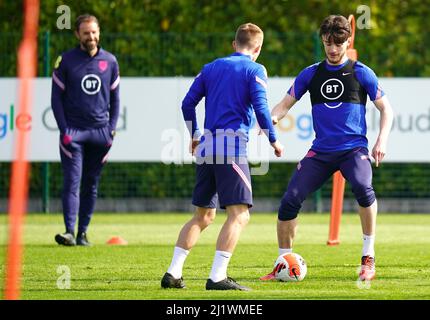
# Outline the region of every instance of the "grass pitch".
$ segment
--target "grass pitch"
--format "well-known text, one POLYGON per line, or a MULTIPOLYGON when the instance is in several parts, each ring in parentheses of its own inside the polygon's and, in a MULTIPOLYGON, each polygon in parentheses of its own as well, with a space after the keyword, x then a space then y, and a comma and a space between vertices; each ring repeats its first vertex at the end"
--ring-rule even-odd
MULTIPOLYGON (((202 235, 196 247, 192 250, 186 262, 183 275, 188 288, 184 290, 160 289, 160 280, 169 265, 177 235, 183 224, 190 218, 192 214, 95 214, 89 230, 89 238, 94 247, 60 247, 54 241, 54 234, 63 231, 62 215, 56 214, 32 214, 27 216, 24 237, 25 245, 22 290, 22 299, 212 299, 276 300, 286 299, 430 299, 430 215, 407 214, 379 214, 378 219, 376 245, 377 278, 369 285, 357 282, 357 269, 360 263, 361 251, 361 230, 358 214, 344 214, 342 218, 340 245, 332 247, 326 245, 329 221, 329 214, 299 214, 299 229, 294 250, 306 259, 308 267, 308 273, 304 281, 298 283, 260 282, 257 278, 270 271, 277 256, 276 225, 276 214, 252 214, 250 223, 243 232, 229 266, 229 275, 254 290, 247 292, 214 292, 203 289, 211 267, 217 235, 225 218, 225 214, 219 214, 214 223, 202 235), (128 246, 110 246, 105 244, 108 239, 116 234, 128 240, 128 246), (70 289, 60 289, 64 274, 65 267, 70 271, 70 289)), ((7 238, 6 215, 0 215, 0 287, 3 292, 4 278, 4 267, 7 238)))

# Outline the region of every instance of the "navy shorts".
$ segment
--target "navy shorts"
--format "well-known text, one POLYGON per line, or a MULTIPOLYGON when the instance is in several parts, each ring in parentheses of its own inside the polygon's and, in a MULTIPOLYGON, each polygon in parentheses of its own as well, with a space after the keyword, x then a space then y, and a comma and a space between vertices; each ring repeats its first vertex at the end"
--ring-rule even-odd
POLYGON ((361 207, 367 207, 373 204, 376 198, 372 183, 372 169, 367 147, 358 147, 351 150, 327 153, 311 150, 307 154, 299 163, 289 183, 287 190, 282 199, 278 214, 279 219, 283 221, 294 219, 301 208, 303 202, 309 194, 317 190, 339 169, 342 174, 351 185, 352 189, 357 201, 361 207))
POLYGON ((247 161, 236 161, 232 160, 221 164, 213 163, 214 164, 206 163, 197 164, 196 169, 196 182, 193 194, 192 204, 196 206, 206 208, 216 208, 218 199, 222 210, 228 206, 233 205, 244 204, 252 208, 252 190, 249 166, 247 161))

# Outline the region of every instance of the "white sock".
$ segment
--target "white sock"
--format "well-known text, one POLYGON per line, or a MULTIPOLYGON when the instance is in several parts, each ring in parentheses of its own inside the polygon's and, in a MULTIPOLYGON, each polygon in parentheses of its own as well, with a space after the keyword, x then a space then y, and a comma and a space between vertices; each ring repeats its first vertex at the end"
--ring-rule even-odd
POLYGON ((375 253, 374 249, 375 235, 367 235, 363 234, 363 243, 362 256, 365 256, 370 255, 368 256, 374 257, 375 253))
POLYGON ((182 271, 184 263, 190 251, 179 247, 175 247, 173 256, 171 264, 167 272, 171 274, 175 279, 178 279, 182 277, 182 271))
POLYGON ((218 249, 215 253, 214 259, 211 271, 209 278, 214 282, 218 282, 225 279, 227 276, 227 269, 232 253, 224 251, 218 251, 218 249))
POLYGON ((292 248, 280 248, 278 249, 279 255, 279 256, 287 253, 292 253, 293 249, 292 251, 292 248))

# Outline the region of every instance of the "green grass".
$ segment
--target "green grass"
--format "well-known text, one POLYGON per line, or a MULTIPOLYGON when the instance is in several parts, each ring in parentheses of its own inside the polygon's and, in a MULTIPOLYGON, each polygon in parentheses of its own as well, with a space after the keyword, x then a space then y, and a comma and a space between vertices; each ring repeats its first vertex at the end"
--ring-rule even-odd
MULTIPOLYGON (((368 289, 358 287, 356 281, 361 251, 361 231, 358 214, 343 214, 340 245, 332 247, 326 245, 329 218, 328 214, 301 214, 295 251, 304 257, 308 265, 308 273, 304 281, 299 283, 259 282, 258 277, 270 271, 277 254, 276 231, 276 214, 253 214, 250 223, 243 233, 229 266, 229 275, 243 284, 252 288, 252 292, 207 292, 204 288, 211 266, 217 234, 225 218, 225 214, 219 214, 215 223, 205 231, 187 259, 183 274, 188 288, 184 290, 160 289, 160 279, 168 267, 179 230, 191 215, 166 213, 162 214, 95 214, 88 234, 94 246, 89 248, 75 247, 60 247, 53 242, 54 234, 63 231, 62 215, 56 214, 47 215, 35 214, 26 216, 22 295, 22 299, 430 299, 430 214, 380 214, 378 218, 376 247, 377 277, 368 289), (57 280, 61 275, 57 273, 57 268, 62 265, 69 266, 71 273, 71 289, 58 289, 57 280), (113 235, 120 235, 130 243, 126 246, 109 246, 104 243, 113 235)), ((3 291, 7 216, 0 214, 0 286, 3 291)))

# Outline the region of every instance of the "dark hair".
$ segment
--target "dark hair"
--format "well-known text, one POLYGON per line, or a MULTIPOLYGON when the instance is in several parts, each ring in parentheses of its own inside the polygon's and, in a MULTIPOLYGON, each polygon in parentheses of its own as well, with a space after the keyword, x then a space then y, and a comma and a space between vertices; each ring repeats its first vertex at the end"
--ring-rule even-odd
POLYGON ((235 39, 237 45, 242 48, 246 47, 249 48, 254 48, 261 44, 263 40, 264 35, 262 30, 256 25, 251 23, 247 23, 239 26, 236 32, 235 39))
POLYGON ((325 18, 320 27, 320 31, 319 33, 321 37, 325 35, 327 39, 330 43, 332 41, 337 44, 341 44, 345 42, 351 35, 351 26, 348 20, 344 16, 340 15, 331 15, 325 18))
POLYGON ((99 26, 100 26, 97 18, 93 15, 88 14, 85 14, 78 16, 75 22, 75 30, 79 32, 79 30, 81 23, 86 22, 94 22, 99 26))

